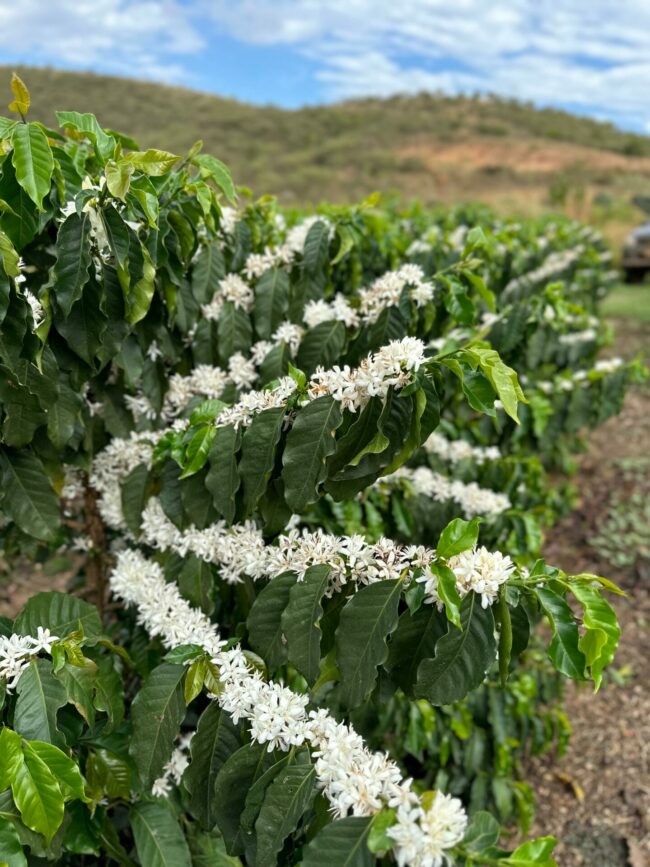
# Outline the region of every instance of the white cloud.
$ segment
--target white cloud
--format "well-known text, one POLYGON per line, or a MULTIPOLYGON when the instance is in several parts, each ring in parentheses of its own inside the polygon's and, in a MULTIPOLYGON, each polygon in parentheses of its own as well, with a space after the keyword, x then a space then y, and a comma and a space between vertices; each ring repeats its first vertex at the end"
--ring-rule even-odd
POLYGON ((284 44, 300 51, 319 64, 318 76, 329 99, 441 89, 452 92, 495 92, 545 104, 569 103, 591 114, 604 113, 623 123, 642 128, 650 110, 647 98, 650 74, 646 43, 650 34, 650 4, 645 0, 507 0, 367 0, 206 0, 206 9, 223 30, 239 40, 255 44, 284 44))
POLYGON ((21 0, 17 2, 1 1, 0 6, 0 49, 8 55, 26 61, 35 58, 41 63, 61 64, 84 69, 93 68, 167 81, 178 80, 184 76, 182 58, 203 50, 205 43, 199 31, 188 15, 187 8, 175 0, 21 0), (169 56, 181 58, 181 62, 169 61, 169 56))
MULTIPOLYGON (((564 104, 641 129, 650 121, 648 98, 650 76, 647 43, 650 32, 650 3, 646 0, 322 0, 19 0, 0 0, 0 52, 14 60, 34 61, 206 86, 206 82, 193 81, 187 70, 217 45, 220 33, 252 46, 276 46, 307 57, 315 68, 317 93, 304 95, 310 101, 439 89, 453 93, 494 92, 544 104, 564 104)), ((259 101, 269 100, 265 90, 259 101)))

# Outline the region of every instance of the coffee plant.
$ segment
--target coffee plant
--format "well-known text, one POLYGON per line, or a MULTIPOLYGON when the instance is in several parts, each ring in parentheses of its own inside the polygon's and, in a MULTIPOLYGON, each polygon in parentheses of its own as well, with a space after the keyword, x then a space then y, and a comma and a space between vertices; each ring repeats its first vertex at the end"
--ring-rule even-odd
POLYGON ((619 639, 619 627, 604 594, 620 592, 608 579, 586 574, 571 576, 540 559, 541 534, 566 505, 545 474, 569 463, 582 431, 618 411, 627 384, 641 375, 640 365, 596 358, 608 336, 596 316, 596 302, 607 286, 607 254, 598 238, 574 222, 500 223, 483 209, 436 212, 379 207, 378 202, 283 216, 270 198, 253 201, 235 187, 226 166, 196 145, 185 156, 139 147, 130 137, 101 127, 94 115, 59 110, 56 130, 28 120, 29 93, 14 76, 12 118, 0 118, 0 447, 2 546, 9 562, 44 561, 55 552, 72 551, 81 563, 75 593, 39 592, 0 631, 3 727, 0 731, 0 860, 12 866, 40 862, 135 865, 304 865, 552 865, 553 837, 529 841, 510 853, 500 845, 500 820, 530 818, 530 790, 517 778, 520 749, 565 743, 569 726, 555 703, 564 677, 599 685, 619 639), (540 619, 550 624, 548 647, 531 634, 540 619))

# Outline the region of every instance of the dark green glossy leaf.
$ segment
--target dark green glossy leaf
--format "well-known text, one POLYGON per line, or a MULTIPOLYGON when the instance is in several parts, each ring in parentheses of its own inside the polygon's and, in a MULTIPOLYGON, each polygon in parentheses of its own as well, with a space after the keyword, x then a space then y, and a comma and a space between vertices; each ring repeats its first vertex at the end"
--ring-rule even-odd
POLYGON ((164 800, 139 802, 131 811, 130 817, 137 854, 142 867, 192 867, 191 855, 187 843, 170 804, 164 800))
POLYGON ((165 764, 170 758, 186 709, 183 693, 184 666, 163 663, 151 672, 133 701, 132 708, 133 733, 130 747, 130 751, 144 787, 149 788, 155 779, 159 777, 165 764))
POLYGON ((388 653, 386 638, 398 625, 398 607, 402 586, 399 580, 384 580, 362 588, 353 595, 343 609, 336 635, 337 660, 341 676, 341 699, 347 707, 356 707, 367 699, 375 684, 377 677, 377 668, 387 659, 388 653))
POLYGON ((494 617, 490 608, 482 608, 480 597, 472 591, 465 598, 461 607, 462 632, 450 623, 449 631, 438 640, 434 659, 424 659, 419 666, 415 692, 418 697, 425 698, 435 705, 444 705, 460 700, 482 683, 488 669, 494 660, 496 653, 494 617))
POLYGON ((301 409, 288 436, 283 455, 283 475, 286 501, 293 511, 299 513, 318 498, 318 488, 326 475, 326 459, 336 451, 334 435, 342 420, 340 404, 327 395, 312 401, 301 409))
POLYGON ((289 660, 305 678, 309 684, 313 684, 318 678, 320 667, 320 645, 321 635, 320 620, 323 614, 322 599, 328 587, 331 567, 324 565, 318 565, 308 568, 302 581, 296 581, 289 591, 289 601, 282 615, 282 628, 287 640, 289 660))

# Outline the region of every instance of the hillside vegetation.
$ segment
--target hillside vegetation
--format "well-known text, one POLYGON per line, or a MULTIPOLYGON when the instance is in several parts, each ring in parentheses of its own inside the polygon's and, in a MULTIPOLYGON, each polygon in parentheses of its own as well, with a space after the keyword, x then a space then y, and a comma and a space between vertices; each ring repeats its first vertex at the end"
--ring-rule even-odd
MULTIPOLYGON (((260 107, 185 89, 98 75, 31 68, 17 68, 32 92, 34 117, 52 123, 54 109, 96 110, 103 124, 131 134, 143 147, 155 144, 181 153, 201 137, 206 150, 222 157, 240 183, 278 195, 284 204, 313 204, 323 199, 350 202, 377 190, 446 203, 482 199, 502 211, 533 213, 550 206, 601 224, 616 223, 625 226, 638 220, 640 214, 628 203, 633 193, 650 192, 650 138, 621 131, 612 125, 549 109, 540 110, 513 100, 455 97, 425 94, 381 100, 368 99, 290 111, 268 106, 260 107)), ((8 96, 10 67, 0 67, 8 96)))

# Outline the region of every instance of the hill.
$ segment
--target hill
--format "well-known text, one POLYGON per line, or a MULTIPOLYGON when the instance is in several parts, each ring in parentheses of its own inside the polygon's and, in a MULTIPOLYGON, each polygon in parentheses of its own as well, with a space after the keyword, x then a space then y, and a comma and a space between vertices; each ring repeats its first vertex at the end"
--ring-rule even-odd
MULTIPOLYGON (((313 204, 324 198, 336 201, 356 200, 377 189, 423 199, 447 202, 482 199, 502 210, 531 213, 548 206, 561 207, 582 217, 634 222, 640 215, 627 204, 632 193, 650 193, 650 138, 621 131, 610 124, 500 98, 447 97, 431 94, 360 100, 290 111, 269 106, 259 107, 191 90, 101 75, 17 67, 32 92, 34 117, 51 124, 54 108, 94 111, 105 126, 122 130, 136 138, 142 146, 156 145, 180 153, 201 137, 206 148, 230 165, 237 181, 259 192, 275 193, 286 204, 313 204)), ((0 67, 0 81, 5 81, 8 96, 11 67, 0 67)))

